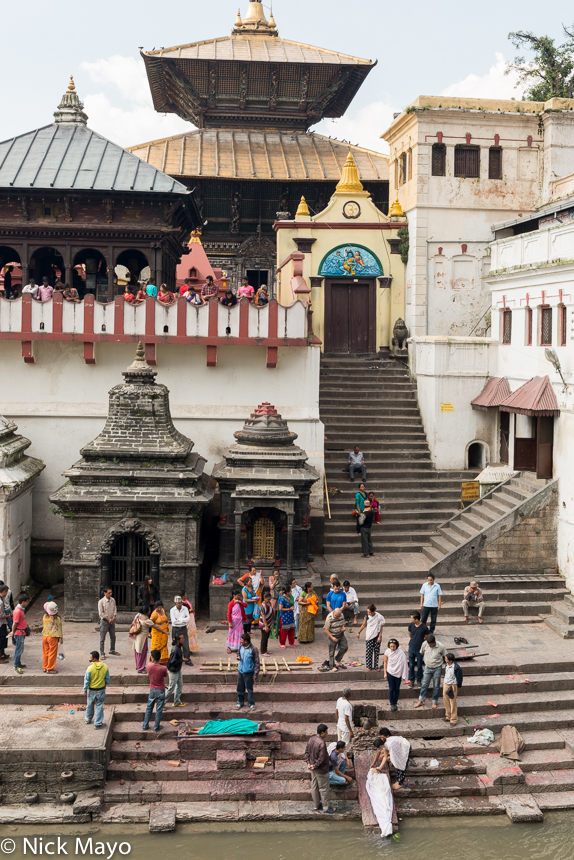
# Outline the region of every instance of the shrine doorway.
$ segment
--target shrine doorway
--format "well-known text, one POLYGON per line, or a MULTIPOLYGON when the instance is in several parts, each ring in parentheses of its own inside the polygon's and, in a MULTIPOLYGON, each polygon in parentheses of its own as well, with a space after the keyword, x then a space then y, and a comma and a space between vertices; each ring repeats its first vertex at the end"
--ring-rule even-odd
POLYGON ((117 538, 112 546, 109 563, 109 584, 112 589, 118 610, 129 611, 138 611, 137 596, 138 590, 143 584, 145 578, 153 574, 152 567, 152 556, 147 542, 143 536, 136 533, 124 533, 117 538))
POLYGON ((345 280, 327 280, 325 284, 325 352, 348 354, 374 353, 376 349, 376 283, 374 279, 364 280, 354 279, 353 281, 345 280))

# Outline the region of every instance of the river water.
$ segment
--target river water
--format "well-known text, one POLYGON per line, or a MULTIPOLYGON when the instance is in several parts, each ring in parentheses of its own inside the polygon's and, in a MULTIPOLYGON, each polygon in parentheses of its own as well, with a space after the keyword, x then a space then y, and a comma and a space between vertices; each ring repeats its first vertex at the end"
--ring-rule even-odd
POLYGON ((401 824, 401 835, 396 839, 385 839, 364 831, 360 823, 309 822, 182 824, 171 834, 149 834, 144 825, 26 826, 0 826, 0 853, 21 860, 25 858, 57 856, 57 844, 53 847, 47 843, 60 837, 69 857, 102 856, 114 860, 127 856, 136 860, 269 860, 372 860, 379 857, 397 860, 545 860, 571 860, 573 853, 574 816, 571 811, 546 814, 544 824, 512 825, 505 816, 485 817, 448 817, 432 819, 404 820, 401 824), (123 844, 122 853, 117 848, 111 857, 108 849, 98 848, 97 842, 123 844), (5 840, 15 840, 15 850, 9 853, 10 846, 5 840))

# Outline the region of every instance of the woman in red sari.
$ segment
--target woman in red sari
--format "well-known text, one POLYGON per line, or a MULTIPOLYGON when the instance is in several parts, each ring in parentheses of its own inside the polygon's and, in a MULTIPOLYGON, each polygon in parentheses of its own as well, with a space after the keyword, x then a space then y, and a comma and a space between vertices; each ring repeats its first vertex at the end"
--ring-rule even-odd
POLYGON ((176 301, 175 297, 172 293, 168 291, 166 284, 161 284, 157 298, 159 302, 168 305, 176 301))
POLYGON ((380 505, 373 492, 370 492, 368 496, 371 503, 371 507, 374 513, 374 521, 378 524, 380 524, 380 505))

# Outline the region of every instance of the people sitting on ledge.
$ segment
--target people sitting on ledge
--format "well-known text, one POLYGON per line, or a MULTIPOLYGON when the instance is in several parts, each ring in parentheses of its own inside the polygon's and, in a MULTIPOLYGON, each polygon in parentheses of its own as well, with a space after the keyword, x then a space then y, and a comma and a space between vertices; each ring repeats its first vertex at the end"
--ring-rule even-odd
POLYGON ((154 284, 149 281, 148 281, 145 289, 147 296, 151 296, 153 298, 157 298, 158 292, 157 288, 154 284))
POLYGON ((30 279, 29 283, 23 287, 22 291, 22 295, 26 294, 30 294, 34 299, 37 298, 38 291, 39 287, 36 283, 34 279, 30 279))
POLYGON ((143 300, 138 300, 134 292, 133 288, 126 284, 123 296, 124 300, 129 303, 133 305, 137 305, 141 304, 143 300))
POLYGON ((188 290, 185 295, 186 300, 191 304, 195 306, 203 306, 207 304, 207 303, 203 296, 197 290, 194 286, 189 286, 188 290))
POLYGON ((180 288, 179 293, 180 291, 180 296, 185 297, 191 285, 191 280, 190 278, 186 278, 183 284, 180 288))
POLYGON ((52 286, 50 285, 48 277, 44 276, 42 280, 42 283, 39 288, 37 297, 39 301, 47 301, 51 299, 53 295, 54 291, 52 286))
POLYGON ((214 296, 217 297, 218 293, 218 286, 214 282, 213 276, 206 276, 206 282, 201 289, 201 296, 206 300, 214 296))
POLYGON ((82 303, 78 293, 77 289, 72 286, 66 285, 62 293, 64 300, 75 303, 82 303))
POLYGON ((247 298, 250 300, 252 299, 255 293, 254 287, 250 285, 247 277, 243 277, 241 282, 241 286, 237 289, 237 295, 238 299, 247 298))
POLYGON ((54 293, 58 293, 61 295, 68 285, 64 284, 60 278, 57 278, 55 282, 54 291, 54 293))
POLYGON ((146 291, 144 283, 140 282, 138 290, 136 294, 136 302, 140 304, 143 303, 147 299, 148 295, 146 291))
POLYGON ((236 305, 238 301, 236 297, 231 290, 227 290, 224 296, 220 300, 221 304, 228 307, 232 307, 236 305))
POLYGON ((268 304, 269 298, 266 285, 262 285, 256 293, 254 298, 253 303, 256 307, 263 307, 268 304))
POLYGON ((166 305, 170 305, 176 301, 176 297, 168 290, 165 283, 160 285, 159 293, 157 298, 159 302, 166 305))

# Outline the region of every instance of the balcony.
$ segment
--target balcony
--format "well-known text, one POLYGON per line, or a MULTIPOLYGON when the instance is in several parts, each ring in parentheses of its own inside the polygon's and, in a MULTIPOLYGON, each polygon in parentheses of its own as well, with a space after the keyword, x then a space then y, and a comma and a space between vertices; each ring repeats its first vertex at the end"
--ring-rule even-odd
POLYGON ((145 342, 147 362, 155 365, 155 350, 158 343, 206 345, 207 366, 216 366, 218 346, 259 346, 267 348, 267 367, 276 367, 278 347, 305 347, 320 343, 312 334, 310 310, 299 300, 285 307, 273 299, 265 308, 256 308, 245 299, 230 309, 211 299, 206 306, 196 307, 181 298, 168 307, 151 298, 135 307, 119 296, 111 303, 96 302, 90 294, 80 303, 65 302, 58 293, 50 301, 40 302, 26 294, 15 300, 0 299, 0 340, 21 340, 24 362, 34 363, 33 346, 34 341, 71 341, 84 343, 84 361, 95 364, 95 343, 145 342))
POLYGON ((492 243, 491 275, 499 274, 503 272, 557 265, 574 260, 574 221, 567 221, 566 223, 533 232, 498 240, 492 243))

